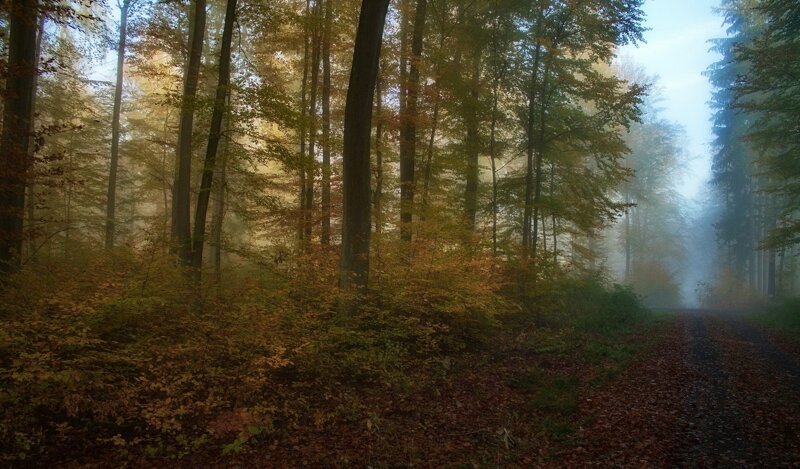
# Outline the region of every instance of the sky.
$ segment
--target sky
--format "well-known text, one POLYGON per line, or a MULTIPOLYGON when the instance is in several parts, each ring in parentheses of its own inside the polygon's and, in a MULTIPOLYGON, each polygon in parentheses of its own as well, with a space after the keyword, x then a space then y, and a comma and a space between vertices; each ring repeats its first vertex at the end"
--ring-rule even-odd
POLYGON ((711 95, 711 87, 707 79, 702 74, 710 65, 719 59, 718 55, 709 51, 710 45, 707 40, 726 36, 721 18, 712 9, 720 4, 720 0, 646 0, 644 7, 646 17, 646 25, 650 30, 645 33, 646 43, 635 46, 624 46, 618 55, 624 60, 631 60, 645 68, 648 74, 657 76, 662 99, 659 104, 663 117, 682 126, 686 133, 686 151, 690 158, 683 181, 677 186, 686 199, 696 200, 701 196, 710 172, 711 111, 708 105, 711 95))

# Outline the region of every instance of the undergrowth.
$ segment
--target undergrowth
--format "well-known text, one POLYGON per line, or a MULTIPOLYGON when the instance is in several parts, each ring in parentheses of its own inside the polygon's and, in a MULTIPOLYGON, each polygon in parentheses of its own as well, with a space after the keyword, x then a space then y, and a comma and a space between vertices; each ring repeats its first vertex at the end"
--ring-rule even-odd
POLYGON ((787 336, 797 343, 800 343, 800 298, 793 298, 774 304, 763 309, 762 311, 752 315, 753 319, 787 336))
MULTIPOLYGON (((435 386, 461 369, 489 362, 491 355, 509 351, 508 337, 523 337, 522 346, 534 353, 561 353, 578 349, 586 362, 625 359, 631 352, 614 346, 615 338, 646 317, 637 297, 626 288, 566 277, 547 286, 547 293, 538 295, 534 314, 503 292, 508 287, 491 259, 432 258, 419 269, 410 269, 400 260, 384 258, 371 290, 357 301, 361 306, 356 314, 341 314, 341 300, 335 286, 336 268, 335 256, 316 253, 314 270, 294 264, 254 272, 246 268, 225 273, 223 285, 191 286, 168 259, 99 258, 68 266, 30 267, 13 278, 0 294, 0 458, 6 462, 55 461, 69 453, 73 457, 140 457, 176 459, 205 452, 222 456, 249 450, 299 428, 328 429, 353 421, 378 426, 382 417, 368 402, 371 396, 406 395, 435 386)), ((557 417, 574 410, 575 383, 568 377, 526 382, 524 376, 511 386, 531 387, 531 404, 547 411, 555 434, 570 427, 557 417)))

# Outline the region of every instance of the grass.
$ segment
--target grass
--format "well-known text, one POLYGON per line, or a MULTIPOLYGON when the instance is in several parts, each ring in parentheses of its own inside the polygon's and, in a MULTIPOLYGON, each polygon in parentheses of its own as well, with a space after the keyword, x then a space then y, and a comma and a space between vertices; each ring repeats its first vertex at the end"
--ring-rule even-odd
POLYGON ((675 317, 671 314, 655 313, 634 306, 634 302, 627 300, 628 291, 617 290, 608 295, 606 304, 600 303, 597 309, 565 318, 529 335, 524 346, 535 355, 550 363, 567 362, 580 363, 579 368, 592 371, 577 376, 566 370, 558 373, 534 367, 510 377, 507 383, 509 387, 528 396, 526 408, 533 420, 533 424, 552 441, 570 444, 571 439, 583 422, 579 413, 581 396, 619 376, 635 358, 651 345, 653 341, 641 339, 655 335, 647 333, 661 327, 675 317))
POLYGON ((769 306, 763 311, 751 315, 751 319, 763 325, 768 328, 781 333, 797 343, 800 343, 800 298, 786 300, 781 303, 769 306))

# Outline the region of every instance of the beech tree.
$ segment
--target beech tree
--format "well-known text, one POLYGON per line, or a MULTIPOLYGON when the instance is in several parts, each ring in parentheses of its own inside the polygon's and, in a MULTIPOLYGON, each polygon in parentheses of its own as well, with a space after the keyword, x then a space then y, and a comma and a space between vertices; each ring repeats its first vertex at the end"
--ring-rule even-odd
POLYGON ((3 125, 0 140, 0 274, 16 270, 20 266, 23 238, 23 223, 25 203, 25 191, 31 160, 30 148, 31 128, 34 97, 34 81, 37 74, 36 54, 37 0, 19 0, 11 3, 9 14, 10 25, 9 29, 6 89, 3 105, 3 125))
POLYGON ((229 92, 231 57, 231 46, 237 6, 237 0, 228 0, 226 9, 219 61, 219 77, 215 96, 208 141, 197 202, 193 237, 192 242, 192 266, 198 275, 202 266, 206 227, 206 217, 211 193, 219 143, 222 136, 222 122, 224 118, 226 102, 229 92))
POLYGON ((363 0, 356 35, 345 110, 343 160, 343 210, 340 286, 346 290, 352 287, 365 288, 368 284, 371 228, 370 143, 372 110, 382 42, 383 30, 390 0, 363 0))
POLYGON ((193 17, 191 23, 188 45, 188 58, 186 65, 181 101, 180 118, 176 158, 176 173, 173 194, 173 205, 172 228, 174 241, 181 263, 189 267, 192 263, 192 247, 190 215, 192 141, 196 98, 206 25, 206 0, 193 0, 193 17))
POLYGON ((110 155, 110 166, 108 182, 106 213, 106 224, 105 243, 106 249, 114 248, 115 234, 115 222, 117 175, 119 160, 120 120, 125 57, 126 49, 128 16, 133 0, 124 0, 119 6, 120 14, 120 22, 118 39, 116 76, 111 129, 112 133, 110 155))

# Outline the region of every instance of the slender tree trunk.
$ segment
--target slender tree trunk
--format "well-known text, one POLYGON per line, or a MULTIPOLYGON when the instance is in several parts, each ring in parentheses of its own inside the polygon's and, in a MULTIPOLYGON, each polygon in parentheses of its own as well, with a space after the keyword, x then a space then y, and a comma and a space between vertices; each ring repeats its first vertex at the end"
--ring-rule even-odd
MULTIPOLYGON (((625 282, 629 284, 632 280, 631 275, 631 220, 630 222, 632 207, 628 207, 625 216, 625 282)), ((628 196, 626 193, 626 204, 631 204, 628 196)))
MULTIPOLYGON (((551 207, 551 221, 552 225, 553 247, 553 254, 554 268, 557 267, 558 261, 558 252, 557 248, 558 244, 557 237, 558 236, 557 229, 557 219, 555 207, 551 207)), ((551 161, 550 174, 550 179, 549 196, 551 201, 555 200, 555 163, 551 161)))
POLYGON ((432 162, 439 117, 441 93, 439 79, 439 71, 437 66, 436 79, 433 85, 435 89, 430 135, 428 141, 427 149, 424 172, 423 193, 422 204, 422 216, 425 218, 429 203, 429 197, 430 185, 432 174, 432 162))
MULTIPOLYGON (((223 143, 223 147, 221 155, 221 159, 217 165, 218 176, 215 179, 216 193, 213 201, 211 231, 211 243, 210 243, 215 280, 218 285, 221 281, 221 269, 222 237, 224 221, 225 205, 225 198, 227 187, 227 163, 229 148, 229 140, 226 138, 223 143)), ((228 129, 229 116, 223 119, 223 126, 228 129)))
POLYGON ((116 80, 112 118, 112 135, 110 159, 110 167, 107 194, 105 238, 105 249, 113 249, 115 241, 116 223, 115 217, 116 201, 117 175, 119 159, 120 120, 126 46, 128 16, 131 0, 124 0, 120 9, 120 16, 119 39, 117 53, 117 61, 116 80))
POLYGON ((411 49, 410 67, 407 79, 401 84, 404 88, 405 102, 404 112, 400 117, 401 128, 400 145, 400 177, 401 199, 401 240, 410 241, 412 237, 411 224, 413 220, 416 147, 418 111, 419 69, 423 46, 426 17, 427 0, 417 0, 411 49))
MULTIPOLYGON (((383 179, 383 81, 382 72, 385 68, 381 65, 376 79, 375 116, 376 125, 375 144, 376 166, 374 202, 375 222, 375 232, 379 240, 382 233, 383 221, 382 213, 383 179)), ((377 250, 377 255, 380 256, 380 248, 378 245, 377 250)))
POLYGON ((541 211, 541 221, 542 241, 543 253, 546 254, 547 250, 547 240, 546 225, 545 220, 546 222, 546 216, 544 212, 545 211, 541 211))
MULTIPOLYGON (((35 160, 34 156, 35 148, 35 138, 29 138, 28 151, 30 162, 27 190, 27 209, 28 231, 27 235, 28 241, 28 251, 31 261, 36 261, 37 242, 36 231, 34 227, 36 199, 35 196, 35 160)), ((38 26, 36 36, 36 48, 34 62, 36 69, 33 81, 33 89, 32 94, 30 135, 35 136, 36 97, 38 90, 38 68, 41 61, 41 55, 45 25, 46 21, 46 16, 40 15, 38 22, 38 26)))
POLYGON ((31 123, 33 119, 34 81, 38 66, 35 62, 37 18, 37 0, 18 0, 11 3, 9 12, 8 55, 2 136, 0 136, 0 274, 11 272, 19 268, 23 236, 23 224, 25 205, 25 191, 28 174, 31 163, 30 146, 31 123))
POLYGON ((322 189, 321 193, 322 211, 321 243, 325 246, 330 245, 331 214, 331 160, 331 118, 330 111, 331 89, 331 47, 332 39, 331 35, 332 17, 332 0, 326 0, 322 49, 323 76, 322 95, 322 141, 323 149, 322 172, 322 189))
POLYGON ((360 16, 356 36, 345 110, 343 157, 343 217, 340 286, 346 290, 356 287, 363 289, 367 288, 369 276, 369 256, 371 231, 370 182, 370 142, 372 109, 383 33, 389 0, 362 0, 360 16))
POLYGON ((481 50, 478 46, 475 51, 473 59, 473 66, 470 89, 470 101, 468 108, 466 121, 467 133, 465 141, 467 157, 466 181, 464 197, 464 217, 467 228, 471 231, 475 229, 477 217, 479 178, 480 138, 479 131, 480 121, 478 108, 479 104, 479 91, 481 67, 481 50))
POLYGON ((502 76, 498 75, 495 80, 493 89, 491 123, 490 127, 489 146, 489 153, 492 175, 492 250, 493 254, 497 253, 498 205, 498 183, 497 176, 496 132, 498 116, 497 117, 499 96, 499 83, 502 76))
POLYGON ((308 244, 311 240, 314 221, 314 187, 316 160, 317 122, 317 94, 319 87, 319 79, 321 52, 321 44, 322 36, 319 26, 321 14, 321 0, 316 0, 313 12, 312 43, 312 64, 309 107, 309 135, 308 154, 305 164, 306 175, 305 198, 305 216, 304 236, 308 244))
POLYGON ((192 250, 190 216, 192 141, 195 102, 199 76, 206 22, 206 0, 194 0, 194 9, 193 30, 190 37, 186 79, 184 83, 177 150, 177 175, 175 183, 175 197, 173 202, 175 206, 173 223, 176 228, 179 258, 183 266, 190 266, 192 262, 192 250))
MULTIPOLYGON (((433 85, 435 93, 433 99, 433 108, 431 122, 431 129, 427 144, 427 148, 424 168, 422 205, 421 216, 423 220, 427 217, 427 212, 429 204, 429 197, 430 185, 432 174, 432 162, 438 126, 441 94, 440 81, 440 64, 437 63, 434 74, 435 78, 433 85)), ((444 40, 444 35, 439 40, 439 49, 443 48, 444 40)))
POLYGON ((301 110, 299 124, 300 128, 299 169, 299 198, 298 239, 302 248, 305 237, 305 227, 308 214, 306 212, 306 187, 307 183, 306 179, 307 175, 305 166, 306 152, 306 135, 307 121, 306 123, 308 82, 309 68, 310 36, 309 20, 311 12, 310 0, 306 0, 306 5, 304 21, 304 42, 303 75, 301 89, 301 110))
POLYGON ((237 6, 237 0, 227 0, 227 5, 219 61, 219 74, 213 109, 209 134, 201 182, 197 199, 193 240, 192 265, 198 278, 201 272, 205 240, 206 218, 213 181, 218 146, 221 138, 222 124, 225 113, 226 101, 229 92, 231 59, 231 46, 237 6))
POLYGON ((533 203, 533 179, 535 147, 535 123, 536 95, 538 83, 538 72, 541 53, 541 45, 536 43, 535 48, 533 66, 528 94, 528 104, 526 130, 526 158, 524 211, 523 215, 522 234, 523 259, 527 259, 531 243, 531 223, 533 203))
POLYGON ((540 102, 539 137, 538 135, 539 150, 536 154, 534 192, 533 208, 534 212, 533 218, 532 249, 532 256, 535 261, 537 253, 538 229, 538 214, 540 209, 543 174, 543 165, 545 145, 545 136, 546 124, 545 120, 547 107, 547 97, 549 72, 551 61, 547 61, 543 72, 540 102))

